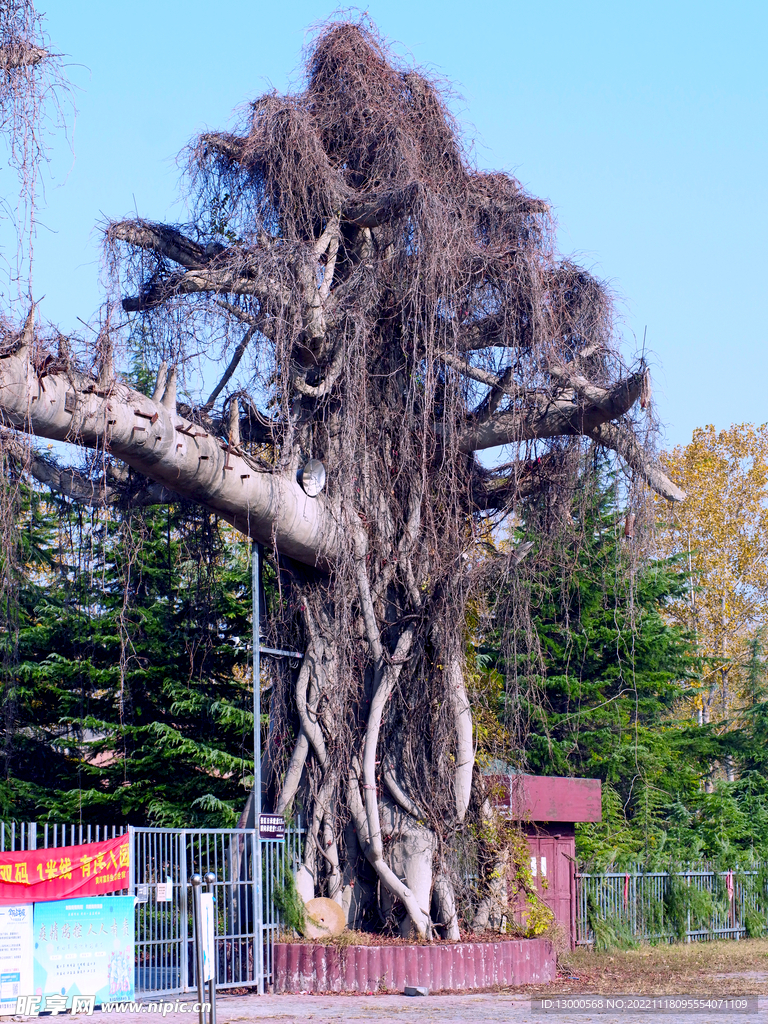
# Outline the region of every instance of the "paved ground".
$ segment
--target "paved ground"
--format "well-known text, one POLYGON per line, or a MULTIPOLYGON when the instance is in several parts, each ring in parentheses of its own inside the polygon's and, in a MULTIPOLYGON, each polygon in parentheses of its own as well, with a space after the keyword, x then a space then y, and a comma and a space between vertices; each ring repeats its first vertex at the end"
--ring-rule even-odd
MULTIPOLYGON (((217 1002, 217 1024, 238 1024, 243 1021, 258 1024, 337 1024, 341 1022, 360 1022, 364 1024, 484 1024, 598 1024, 646 1024, 650 1021, 685 1022, 692 1024, 742 1024, 747 1021, 768 1024, 768 997, 759 997, 759 1010, 746 1014, 733 1012, 685 1014, 675 1012, 657 1013, 532 1012, 530 998, 517 995, 489 994, 419 997, 389 996, 257 996, 249 994, 240 996, 220 995, 217 1002)), ((164 1017, 158 1013, 96 1014, 74 1018, 81 1024, 157 1024, 164 1019, 172 1024, 197 1024, 198 1016, 194 1013, 177 1013, 172 1011, 164 1017)))

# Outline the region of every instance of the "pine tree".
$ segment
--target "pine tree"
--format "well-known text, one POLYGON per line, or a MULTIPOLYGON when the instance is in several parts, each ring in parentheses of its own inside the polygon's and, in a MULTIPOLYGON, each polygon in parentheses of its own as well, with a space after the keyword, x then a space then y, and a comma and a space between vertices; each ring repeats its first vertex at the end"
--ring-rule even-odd
POLYGON ((47 816, 57 820, 146 823, 166 825, 231 824, 236 820, 252 777, 252 693, 249 675, 250 594, 247 549, 209 515, 186 509, 119 512, 89 518, 76 511, 69 546, 59 530, 56 570, 34 587, 27 581, 18 645, 19 658, 6 684, 15 688, 17 713, 6 791, 6 811, 19 816, 47 816))
MULTIPOLYGON (((499 697, 499 716, 504 722, 513 685, 515 694, 514 715, 522 706, 527 724, 521 767, 535 774, 600 778, 603 782, 604 822, 580 828, 580 854, 587 858, 646 857, 666 847, 673 808, 682 800, 684 807, 697 797, 708 761, 708 747, 719 742, 709 729, 691 730, 690 681, 698 676, 699 664, 692 637, 665 617, 666 603, 683 595, 689 583, 682 559, 651 560, 637 555, 633 539, 624 536, 625 514, 618 508, 615 483, 606 484, 600 474, 584 473, 581 486, 592 493, 572 506, 572 518, 549 562, 549 568, 528 577, 526 595, 530 604, 532 636, 525 645, 519 638, 489 635, 484 652, 507 685, 499 697)), ((542 543, 534 516, 520 524, 518 542, 542 543)), ((502 591, 495 603, 512 599, 502 591)))

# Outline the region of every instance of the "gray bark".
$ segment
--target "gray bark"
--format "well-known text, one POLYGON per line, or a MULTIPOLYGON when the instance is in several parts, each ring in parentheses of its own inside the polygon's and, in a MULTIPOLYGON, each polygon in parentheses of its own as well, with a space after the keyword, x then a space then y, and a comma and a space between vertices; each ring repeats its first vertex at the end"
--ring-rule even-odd
POLYGON ((112 454, 163 488, 190 499, 219 514, 245 534, 309 565, 328 565, 338 551, 339 535, 337 524, 323 496, 308 498, 293 475, 258 471, 242 452, 230 451, 227 443, 175 411, 175 385, 170 382, 160 403, 113 379, 106 388, 83 376, 55 374, 38 379, 23 347, 16 354, 0 358, 0 411, 4 424, 40 437, 75 443, 112 454))

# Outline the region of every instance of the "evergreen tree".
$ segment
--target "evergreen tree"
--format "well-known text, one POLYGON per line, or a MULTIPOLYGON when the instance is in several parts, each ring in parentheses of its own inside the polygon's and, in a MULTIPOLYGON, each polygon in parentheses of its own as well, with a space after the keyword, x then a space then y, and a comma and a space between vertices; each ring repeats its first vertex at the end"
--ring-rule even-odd
POLYGON ((62 524, 55 542, 47 538, 55 569, 39 582, 25 581, 16 663, 6 671, 5 688, 15 693, 15 719, 6 775, 4 812, 18 817, 47 816, 56 820, 147 823, 166 825, 232 824, 238 817, 252 779, 252 693, 249 675, 250 595, 247 548, 235 542, 231 532, 198 510, 114 512, 88 517, 80 510, 63 509, 62 524))
MULTIPOLYGON (((582 486, 592 493, 574 503, 568 529, 563 531, 547 567, 528 576, 524 591, 499 594, 496 602, 526 597, 531 609, 528 643, 515 636, 488 635, 483 652, 507 684, 499 696, 499 716, 503 722, 509 710, 510 685, 515 687, 514 715, 522 705, 527 726, 521 767, 535 774, 599 778, 603 781, 604 822, 579 828, 579 855, 592 860, 641 859, 668 852, 675 814, 695 803, 714 747, 722 742, 709 728, 691 729, 690 681, 699 675, 700 665, 692 638, 665 617, 665 605, 684 594, 689 584, 684 564, 677 558, 651 560, 636 551, 635 540, 624 536, 625 514, 617 508, 616 486, 605 484, 597 473, 583 475, 582 486)), ((542 542, 533 517, 520 525, 518 541, 542 542)))

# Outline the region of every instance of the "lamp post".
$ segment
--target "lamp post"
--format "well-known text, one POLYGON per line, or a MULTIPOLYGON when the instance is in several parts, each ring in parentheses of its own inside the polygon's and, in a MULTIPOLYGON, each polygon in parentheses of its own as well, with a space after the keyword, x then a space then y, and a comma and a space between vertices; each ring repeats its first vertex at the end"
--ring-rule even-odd
POLYGON ((257 982, 257 991, 259 995, 264 993, 263 907, 262 878, 262 850, 260 828, 262 789, 261 766, 261 735, 260 660, 261 651, 260 634, 260 592, 261 570, 261 545, 254 541, 252 546, 252 614, 253 682, 253 706, 254 802, 255 846, 254 876, 255 880, 255 933, 257 982))
POLYGON ((260 822, 262 811, 261 727, 260 664, 262 654, 275 657, 303 658, 303 653, 261 646, 260 606, 262 550, 260 543, 253 541, 252 546, 251 571, 252 579, 252 640, 253 674, 253 745, 254 767, 254 792, 253 796, 255 833, 254 866, 255 896, 255 965, 257 973, 257 994, 264 994, 263 903, 262 856, 262 842, 260 830, 260 822))

